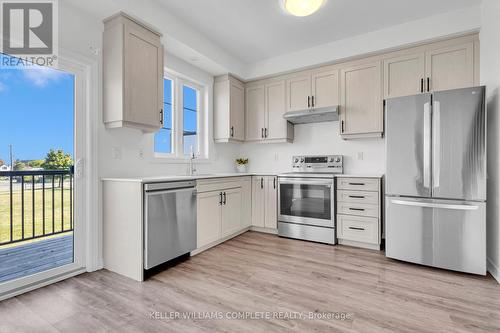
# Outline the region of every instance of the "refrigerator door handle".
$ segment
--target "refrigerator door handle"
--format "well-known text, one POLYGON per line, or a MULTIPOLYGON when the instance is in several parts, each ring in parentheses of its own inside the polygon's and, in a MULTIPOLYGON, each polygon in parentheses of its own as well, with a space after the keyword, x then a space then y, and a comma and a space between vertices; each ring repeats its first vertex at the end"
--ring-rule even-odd
POLYGON ((433 132, 432 130, 433 136, 433 155, 432 162, 433 166, 432 170, 433 178, 433 188, 439 188, 440 184, 440 171, 441 153, 440 149, 441 149, 440 119, 440 101, 434 101, 432 117, 433 117, 432 122, 433 132))
POLYGON ((461 204, 443 204, 427 202, 414 201, 396 200, 394 199, 390 201, 394 204, 399 205, 419 207, 428 208, 449 209, 450 210, 475 210, 479 209, 479 206, 475 205, 461 204))
POLYGON ((430 173, 431 163, 430 159, 431 153, 431 114, 430 103, 428 102, 424 104, 423 135, 423 186, 426 188, 430 188, 430 173))

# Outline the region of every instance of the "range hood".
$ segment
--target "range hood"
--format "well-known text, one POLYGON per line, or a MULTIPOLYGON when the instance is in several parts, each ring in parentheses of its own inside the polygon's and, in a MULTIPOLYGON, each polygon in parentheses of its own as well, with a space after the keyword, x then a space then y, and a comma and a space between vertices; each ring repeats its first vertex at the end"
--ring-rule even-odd
POLYGON ((286 112, 282 117, 293 124, 316 123, 320 122, 324 122, 335 121, 339 120, 338 107, 334 107, 322 108, 294 111, 286 112))

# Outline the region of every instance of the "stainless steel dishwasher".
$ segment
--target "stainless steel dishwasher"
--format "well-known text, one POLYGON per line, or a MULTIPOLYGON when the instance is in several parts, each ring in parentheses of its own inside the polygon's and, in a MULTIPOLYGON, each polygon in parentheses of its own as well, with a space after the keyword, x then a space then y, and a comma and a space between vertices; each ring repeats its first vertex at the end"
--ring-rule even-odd
POLYGON ((144 239, 145 246, 144 257, 144 268, 149 269, 192 251, 196 249, 197 237, 197 229, 196 198, 195 181, 182 181, 178 182, 154 183, 144 184, 144 198, 145 202, 144 221, 145 234, 144 239))

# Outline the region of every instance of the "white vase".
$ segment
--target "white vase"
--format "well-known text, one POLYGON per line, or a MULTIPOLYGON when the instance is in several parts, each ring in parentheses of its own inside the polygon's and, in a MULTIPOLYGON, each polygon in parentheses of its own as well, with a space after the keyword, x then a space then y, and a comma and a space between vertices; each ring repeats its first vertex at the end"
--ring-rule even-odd
POLYGON ((237 172, 240 173, 245 173, 247 172, 247 168, 246 164, 238 164, 236 165, 237 169, 237 172))

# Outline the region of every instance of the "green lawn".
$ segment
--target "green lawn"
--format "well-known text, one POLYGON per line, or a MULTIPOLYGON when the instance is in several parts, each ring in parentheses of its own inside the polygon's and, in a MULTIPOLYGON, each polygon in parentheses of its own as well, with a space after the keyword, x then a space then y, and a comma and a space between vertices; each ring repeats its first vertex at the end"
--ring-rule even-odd
MULTIPOLYGON (((45 188, 45 233, 59 232, 63 230, 62 219, 64 216, 64 230, 70 230, 70 192, 66 187, 63 192, 63 198, 61 198, 61 190, 57 189, 45 188), (54 192, 54 202, 52 199, 52 192, 54 192), (54 209, 54 219, 52 216, 52 209, 54 209), (63 203, 63 211, 61 208, 63 203)), ((24 194, 24 230, 25 238, 33 237, 33 224, 34 226, 35 236, 42 235, 44 226, 43 219, 43 202, 41 189, 36 189, 34 194, 35 204, 35 214, 33 222, 33 197, 31 189, 25 189, 24 194)), ((6 242, 10 240, 10 197, 8 191, 0 191, 0 243, 6 242)), ((22 207, 21 190, 15 189, 13 193, 13 239, 17 240, 22 238, 22 207)))

